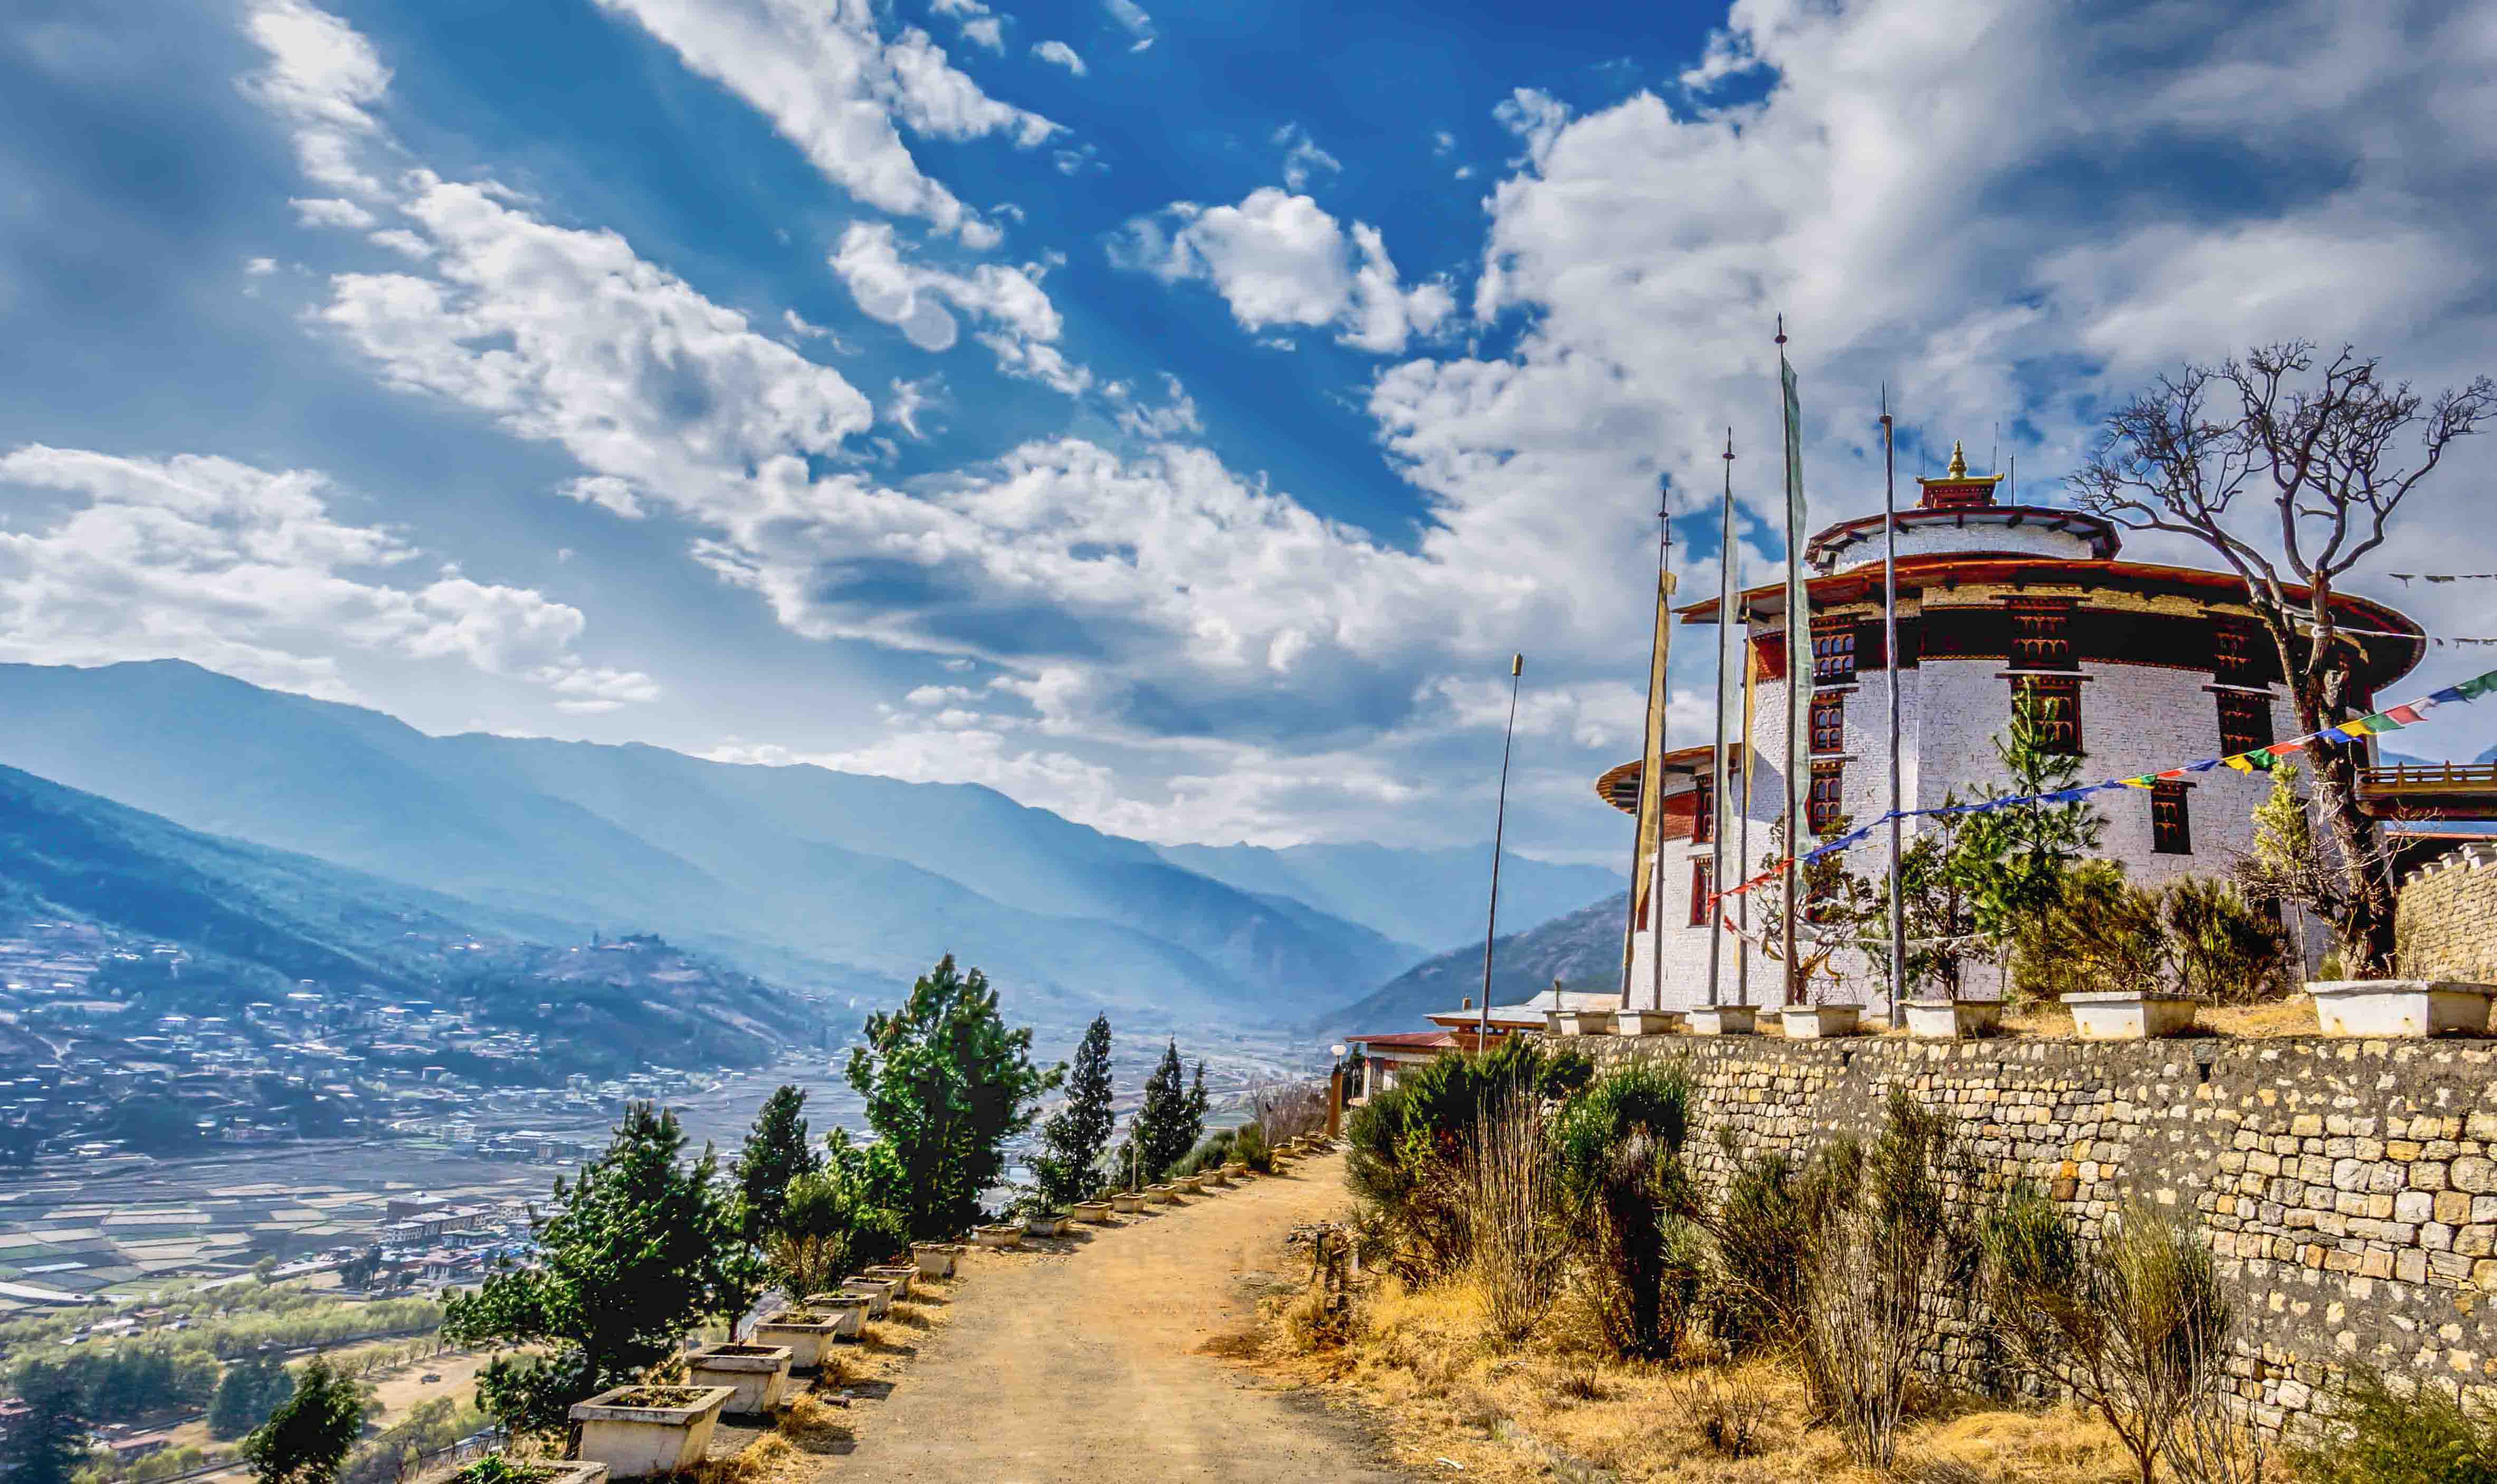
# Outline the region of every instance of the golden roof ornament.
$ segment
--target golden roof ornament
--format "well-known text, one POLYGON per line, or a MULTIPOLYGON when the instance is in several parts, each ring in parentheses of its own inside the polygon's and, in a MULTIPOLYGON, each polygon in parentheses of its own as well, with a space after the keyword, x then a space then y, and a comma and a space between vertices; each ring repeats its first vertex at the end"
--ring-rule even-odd
POLYGON ((1960 441, 1955 439, 1948 466, 1946 471, 1947 477, 1954 479, 1964 478, 1969 472, 1960 441))

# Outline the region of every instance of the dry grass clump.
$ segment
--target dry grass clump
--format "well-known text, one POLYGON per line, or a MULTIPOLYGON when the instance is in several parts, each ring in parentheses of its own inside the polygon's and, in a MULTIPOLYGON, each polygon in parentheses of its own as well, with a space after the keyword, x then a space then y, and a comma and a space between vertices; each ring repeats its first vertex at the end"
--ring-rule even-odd
POLYGON ((696 1484, 789 1484, 811 1473, 814 1466, 778 1432, 765 1434, 731 1458, 705 1460, 689 1471, 696 1484))
POLYGON ((833 1405, 812 1395, 801 1395, 783 1412, 776 1434, 801 1452, 817 1455, 841 1451, 856 1438, 844 1409, 833 1405))

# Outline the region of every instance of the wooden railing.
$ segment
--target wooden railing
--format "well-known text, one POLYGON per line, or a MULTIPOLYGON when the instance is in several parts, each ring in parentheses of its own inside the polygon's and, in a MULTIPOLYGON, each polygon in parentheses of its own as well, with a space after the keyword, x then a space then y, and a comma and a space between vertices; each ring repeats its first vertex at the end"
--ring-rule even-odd
POLYGON ((2450 794, 2497 794, 2497 763, 2439 763, 2369 768, 2360 772, 2360 794, 2379 797, 2450 794))

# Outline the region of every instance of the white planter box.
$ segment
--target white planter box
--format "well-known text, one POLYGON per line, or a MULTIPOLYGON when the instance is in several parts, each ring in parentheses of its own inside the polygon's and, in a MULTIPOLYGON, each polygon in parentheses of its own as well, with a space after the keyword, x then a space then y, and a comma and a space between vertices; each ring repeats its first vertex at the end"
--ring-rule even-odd
POLYGON ((1245 1161, 1230 1161, 1222 1165, 1222 1173, 1233 1182, 1245 1182, 1252 1173, 1245 1161))
POLYGON ((915 1265, 922 1275, 932 1278, 952 1278, 962 1247, 957 1244, 919 1243, 912 1246, 912 1253, 915 1265))
POLYGON ((1058 1237, 1066 1218, 1060 1216, 1030 1216, 1024 1218, 1024 1229, 1027 1236, 1045 1239, 1058 1237))
POLYGON ((1547 1012, 1547 1026, 1557 1023, 1557 1033, 1566 1036, 1609 1035, 1615 1033, 1614 1010, 1577 1010, 1570 1011, 1547 1012))
POLYGON ((2197 1001, 2185 996, 2145 995, 2129 992, 2089 992, 2064 995, 2062 1001, 2072 1013, 2078 1038, 2095 1041, 2163 1038, 2179 1034, 2193 1026, 2197 1001))
POLYGON ((1935 1039, 1967 1039, 1983 1035, 2000 1028, 2002 1005, 1998 1000, 1909 1000, 1905 1006, 1906 1026, 1912 1037, 1935 1039))
POLYGON ((734 1393, 731 1387, 648 1387, 636 1385, 613 1389, 572 1406, 568 1417, 581 1428, 579 1453, 584 1460, 605 1464, 610 1477, 616 1480, 680 1473, 702 1462, 724 1405, 734 1393), (624 1405, 623 1400, 639 1394, 660 1396, 668 1405, 624 1405))
POLYGON ((2488 1033, 2491 995, 2497 995, 2497 986, 2452 981, 2407 980, 2314 981, 2305 987, 2315 1002, 2320 1027, 2325 1035, 2392 1038, 2418 1038, 2450 1034, 2480 1036, 2488 1033))
POLYGON ((1646 1009, 1622 1009, 1614 1012, 1616 1034, 1627 1037, 1669 1035, 1683 1028, 1685 1018, 1683 1012, 1646 1009))
POLYGON ((699 1347, 687 1356, 688 1384, 706 1387, 729 1386, 734 1393, 721 1410, 739 1415, 760 1415, 780 1408, 790 1388, 793 1350, 787 1345, 713 1344, 699 1347))
POLYGON ((1218 1188, 1228 1184, 1228 1177, 1222 1168, 1217 1167, 1199 1173, 1200 1187, 1206 1189, 1218 1188))
POLYGON ((780 1310, 768 1314, 754 1325, 750 1342, 761 1345, 785 1346, 792 1351, 792 1370, 812 1372, 820 1367, 824 1353, 848 1324, 848 1333, 856 1333, 857 1318, 827 1310, 814 1310, 823 1316, 810 1322, 798 1320, 795 1315, 803 1310, 780 1310))
POLYGON ((1144 1203, 1144 1197, 1138 1192, 1115 1192, 1110 1199, 1114 1211, 1120 1214, 1138 1214, 1144 1203))
POLYGON ((980 1247, 997 1249, 1020 1248, 1025 1232, 1021 1223, 997 1223, 976 1227, 973 1234, 975 1243, 980 1247))
POLYGON ((865 1276, 889 1281, 897 1284, 893 1297, 898 1300, 906 1299, 910 1296, 917 1272, 915 1266, 903 1264, 873 1265, 864 1270, 865 1276))
POLYGON ((1145 1186, 1144 1195, 1147 1203, 1153 1205, 1175 1205, 1177 1197, 1174 1188, 1165 1183, 1145 1186))
POLYGON ((881 1319, 888 1314, 892 1301, 898 1297, 898 1285, 888 1280, 863 1276, 854 1275, 843 1279, 838 1292, 865 1296, 869 1301, 868 1315, 870 1319, 881 1319))
POLYGON ((1861 1009, 1859 1004, 1818 1004, 1784 1007, 1779 1013, 1786 1036, 1790 1039, 1812 1039, 1847 1036, 1858 1033, 1861 1009))
POLYGON ((1719 1005, 1715 1006, 1693 1006, 1684 1012, 1689 1032, 1695 1035, 1747 1035, 1755 1033, 1757 1007, 1749 1005, 1719 1005))
POLYGON ((1114 1203, 1108 1200, 1093 1202, 1079 1202, 1072 1209, 1076 1220, 1092 1224, 1109 1224, 1113 1218, 1114 1203))

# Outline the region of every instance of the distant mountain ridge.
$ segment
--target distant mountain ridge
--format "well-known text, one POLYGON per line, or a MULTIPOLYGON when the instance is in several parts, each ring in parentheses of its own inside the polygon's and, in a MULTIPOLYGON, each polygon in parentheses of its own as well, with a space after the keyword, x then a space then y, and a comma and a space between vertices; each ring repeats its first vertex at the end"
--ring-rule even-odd
MULTIPOLYGON (((653 931, 789 982, 863 987, 907 979, 949 950, 1066 1022, 1104 1007, 1142 1023, 1300 1019, 1398 972, 1432 945, 1390 930, 1437 931, 1440 918, 1396 908, 1401 852, 1383 851, 1343 913, 1322 895, 1353 870, 1328 876, 1310 856, 1278 890, 1025 805, 982 786, 913 783, 809 768, 715 764, 663 749, 487 736, 429 737, 379 712, 259 688, 180 661, 154 661, 83 669, 0 664, 0 762, 157 815, 186 828, 294 852, 485 907, 589 929, 653 931)), ((1531 898, 1586 884, 1577 871, 1511 858, 1502 886, 1531 898)), ((1414 853, 1404 891, 1435 897, 1438 853, 1414 853)))
POLYGON ((0 766, 0 930, 34 920, 73 920, 104 929, 128 951, 104 962, 91 991, 101 999, 129 1001, 135 1025, 166 1012, 237 1014, 252 999, 275 999, 303 980, 326 985, 333 996, 473 1000, 489 1024, 538 1031, 552 1071, 626 1068, 643 1058, 756 1064, 786 1041, 815 1036, 820 1014, 748 976, 722 972, 650 939, 627 943, 590 962, 558 946, 573 931, 562 923, 480 906, 300 856, 186 830, 163 818, 10 768, 0 766), (198 957, 186 972, 136 950, 154 943, 172 943, 198 957), (689 1004, 674 986, 698 986, 689 1004))
MULTIPOLYGON (((1491 998, 1494 1005, 1517 1003, 1560 981, 1570 988, 1611 988, 1618 985, 1628 894, 1623 892, 1498 941, 1494 945, 1491 998)), ((1426 1029, 1425 1015, 1459 1007, 1465 999, 1481 995, 1483 952, 1478 944, 1439 955, 1391 980, 1373 993, 1318 1018, 1311 1028, 1319 1036, 1426 1029)))
MULTIPOLYGON (((1430 850, 1393 849, 1373 844, 1310 844, 1282 847, 1180 845, 1158 847, 1163 859, 1246 891, 1280 895, 1317 904, 1400 941, 1436 949, 1481 938, 1485 926, 1492 849, 1486 844, 1430 850)), ((1575 910, 1622 886, 1620 873, 1600 867, 1550 864, 1507 853, 1501 870, 1501 918, 1506 923, 1536 923, 1575 910)))

